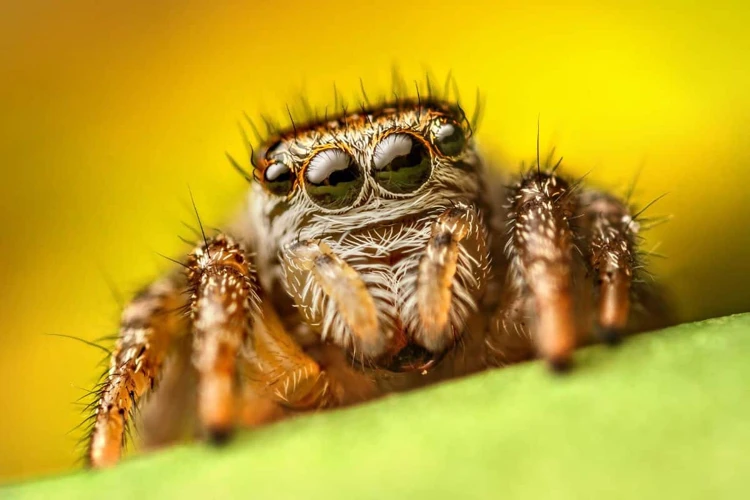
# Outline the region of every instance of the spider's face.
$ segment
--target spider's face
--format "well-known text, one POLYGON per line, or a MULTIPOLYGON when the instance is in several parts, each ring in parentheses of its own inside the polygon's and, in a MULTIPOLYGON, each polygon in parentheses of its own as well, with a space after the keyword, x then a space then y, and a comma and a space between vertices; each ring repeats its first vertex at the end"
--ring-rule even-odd
POLYGON ((460 172, 471 168, 476 161, 471 144, 471 134, 463 114, 457 109, 444 104, 425 105, 400 103, 398 108, 387 107, 343 116, 328 121, 310 124, 301 129, 294 129, 274 138, 266 145, 257 159, 256 177, 264 189, 266 202, 278 211, 288 211, 330 215, 358 213, 377 209, 387 200, 411 200, 431 192, 441 192, 454 197, 456 188, 463 192, 460 172))
MULTIPOLYGON (((435 218, 448 209, 459 205, 474 206, 481 189, 481 165, 474 149, 470 128, 460 108, 444 103, 401 103, 360 112, 290 130, 269 141, 256 158, 255 178, 259 181, 253 194, 252 207, 258 225, 259 259, 281 263, 276 277, 261 276, 262 280, 278 279, 292 296, 310 324, 319 324, 323 340, 331 339, 355 351, 368 361, 399 352, 420 329, 417 312, 410 310, 405 288, 416 278, 416 268, 429 240, 435 218), (382 338, 367 347, 352 330, 357 329, 341 314, 340 305, 327 316, 327 303, 332 295, 324 290, 316 294, 310 269, 302 269, 299 255, 308 240, 320 243, 359 275, 364 284, 364 290, 373 300, 376 329, 382 338)), ((471 298, 473 290, 466 290, 466 314, 474 305, 471 298)), ((480 260, 483 244, 468 251, 480 260)), ((457 317, 453 326, 459 328, 464 318, 457 317)), ((448 340, 433 347, 443 351, 448 340)), ((448 332, 443 336, 452 338, 461 332, 448 332)), ((439 354, 418 351, 426 357, 439 354)))

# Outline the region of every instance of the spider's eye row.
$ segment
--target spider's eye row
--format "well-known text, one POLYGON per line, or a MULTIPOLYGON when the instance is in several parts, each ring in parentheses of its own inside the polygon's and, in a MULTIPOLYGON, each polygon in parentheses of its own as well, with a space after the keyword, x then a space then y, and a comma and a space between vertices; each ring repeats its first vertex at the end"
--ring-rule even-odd
POLYGON ((286 164, 281 162, 273 162, 267 166, 263 174, 263 183, 267 190, 273 194, 279 196, 285 196, 292 190, 293 178, 292 172, 286 164))
POLYGON ((362 172, 350 154, 341 149, 335 148, 320 150, 309 161, 305 169, 305 189, 310 198, 319 206, 330 209, 338 209, 350 206, 355 202, 364 184, 364 178, 362 172))
POLYGON ((434 141, 437 148, 443 155, 450 156, 457 156, 462 152, 466 143, 466 139, 464 131, 460 126, 450 122, 446 122, 441 124, 434 134, 434 141))
POLYGON ((401 133, 394 133, 388 135, 379 142, 375 148, 373 156, 372 176, 383 188, 392 193, 401 194, 413 192, 420 188, 430 178, 432 167, 432 160, 430 152, 426 145, 411 134, 401 133))

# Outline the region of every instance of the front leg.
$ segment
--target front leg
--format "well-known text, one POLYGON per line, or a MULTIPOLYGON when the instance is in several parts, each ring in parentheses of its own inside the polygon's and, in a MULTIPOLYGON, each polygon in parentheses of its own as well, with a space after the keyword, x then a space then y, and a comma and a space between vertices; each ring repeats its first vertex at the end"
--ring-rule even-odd
POLYGON ((202 427, 217 437, 222 437, 231 429, 234 419, 234 386, 236 358, 251 325, 252 312, 258 308, 254 273, 242 248, 227 237, 217 236, 194 251, 185 266, 188 275, 176 274, 156 282, 138 295, 123 311, 119 337, 111 359, 109 372, 99 392, 94 424, 90 438, 87 457, 91 466, 98 468, 115 464, 120 458, 129 421, 144 395, 155 387, 165 359, 178 335, 188 330, 188 310, 193 324, 193 361, 198 372, 198 411, 202 427))
POLYGON ((259 309, 259 300, 255 275, 245 251, 230 239, 220 235, 193 252, 188 261, 188 277, 192 293, 191 300, 191 317, 193 324, 193 362, 198 374, 198 414, 201 425, 215 441, 223 441, 231 431, 234 425, 236 390, 237 358, 248 336, 255 315, 259 309))
POLYGON ((640 274, 638 223, 625 202, 603 192, 581 189, 551 172, 530 171, 510 190, 510 229, 506 249, 510 265, 502 301, 493 318, 487 341, 489 362, 500 364, 511 363, 532 357, 535 352, 557 370, 567 367, 576 346, 591 342, 592 329, 598 331, 603 341, 616 342, 622 333, 630 333, 668 324, 671 320, 667 301, 660 289, 641 283, 640 274))
POLYGON ((304 410, 338 405, 342 393, 332 379, 285 331, 271 304, 260 299, 262 295, 250 259, 241 246, 233 242, 229 237, 220 235, 195 251, 188 261, 188 278, 192 289, 191 316, 193 323, 193 361, 198 373, 198 414, 201 426, 214 441, 222 442, 233 429, 237 417, 244 421, 278 415, 274 404, 290 410, 304 410), (235 385, 239 377, 240 383, 246 383, 242 391, 235 385), (254 402, 255 408, 247 407, 254 402))

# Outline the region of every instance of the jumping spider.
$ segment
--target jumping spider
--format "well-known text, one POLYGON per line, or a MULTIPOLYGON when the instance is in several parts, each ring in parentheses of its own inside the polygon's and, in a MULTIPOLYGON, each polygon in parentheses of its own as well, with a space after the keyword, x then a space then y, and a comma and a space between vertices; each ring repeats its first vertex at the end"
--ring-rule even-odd
POLYGON ((476 148, 471 125, 458 104, 431 99, 402 99, 294 127, 271 135, 252 157, 251 193, 242 216, 221 234, 203 240, 176 271, 148 286, 124 309, 116 348, 98 395, 87 457, 94 468, 111 465, 119 461, 128 422, 144 395, 160 383, 149 403, 160 409, 154 419, 145 412, 142 433, 147 444, 173 440, 185 414, 197 414, 199 430, 221 440, 236 426, 259 424, 301 411, 346 405, 441 380, 540 356, 555 370, 567 367, 574 348, 600 337, 611 342, 624 334, 659 326, 667 321, 664 296, 656 287, 643 284, 638 244, 640 227, 626 201, 559 176, 558 165, 535 165, 514 179, 492 169, 476 148))

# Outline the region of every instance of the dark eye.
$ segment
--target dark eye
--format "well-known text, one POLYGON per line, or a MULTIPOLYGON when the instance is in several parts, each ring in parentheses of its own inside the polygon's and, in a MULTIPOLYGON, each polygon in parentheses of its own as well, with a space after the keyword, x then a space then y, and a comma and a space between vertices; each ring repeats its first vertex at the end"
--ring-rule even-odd
POLYGON ((442 154, 448 156, 457 156, 462 152, 466 142, 466 140, 463 129, 455 124, 449 122, 449 123, 442 123, 435 134, 435 144, 442 154))
POLYGON ((326 149, 316 154, 309 162, 305 171, 305 189, 312 200, 321 207, 332 209, 338 209, 350 206, 356 201, 364 183, 364 179, 361 171, 352 157, 342 149, 326 149))
POLYGON ((273 194, 279 196, 286 196, 290 191, 292 187, 292 172, 286 164, 279 162, 275 162, 268 165, 263 174, 263 183, 267 190, 273 194))
POLYGON ((399 194, 414 192, 429 179, 431 172, 431 156, 427 147, 420 141, 411 135, 399 133, 386 136, 376 147, 374 153, 372 174, 376 181, 385 189, 392 193, 399 194))

